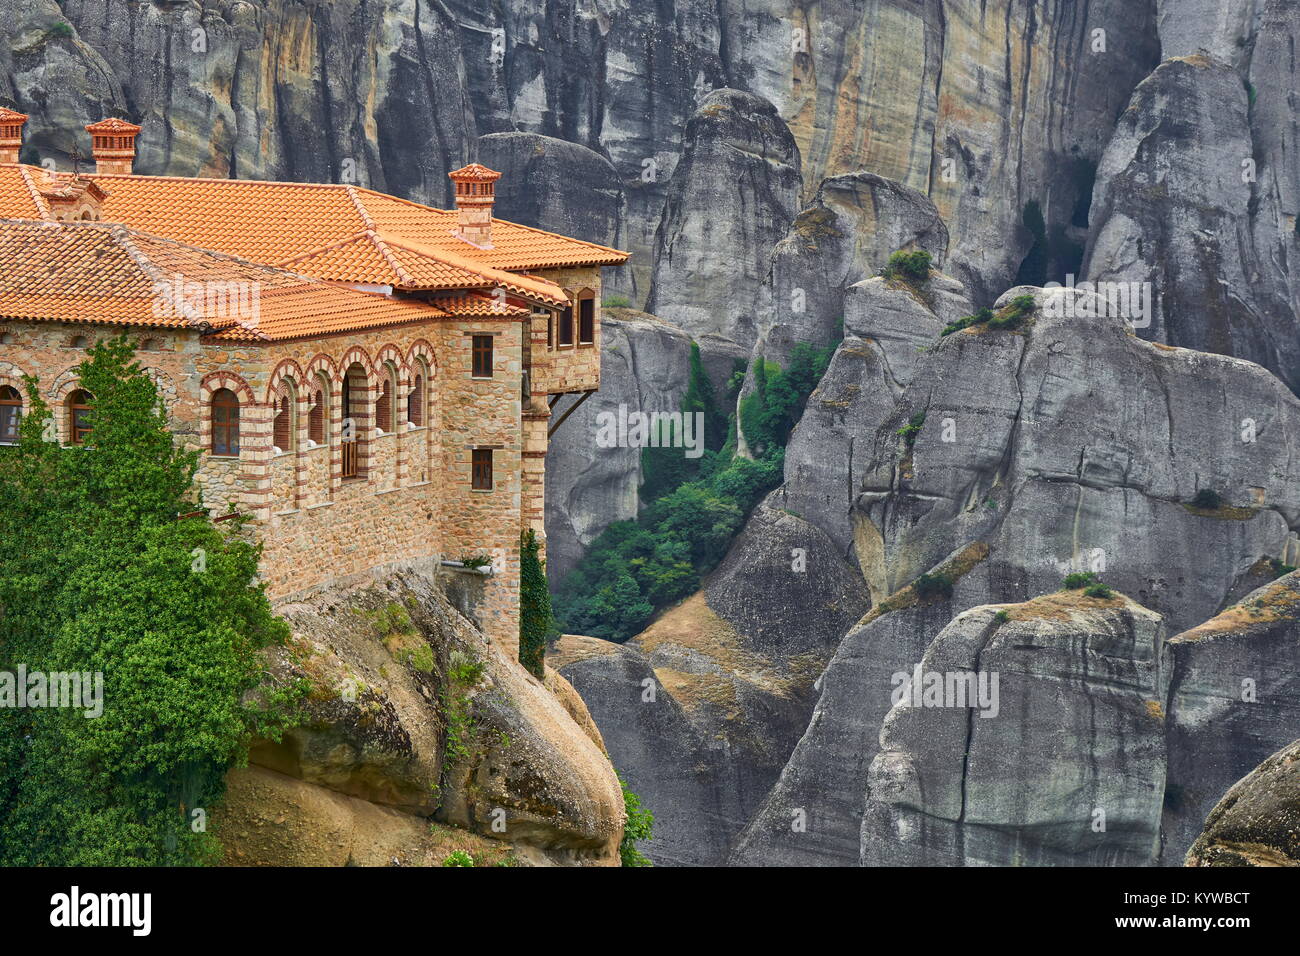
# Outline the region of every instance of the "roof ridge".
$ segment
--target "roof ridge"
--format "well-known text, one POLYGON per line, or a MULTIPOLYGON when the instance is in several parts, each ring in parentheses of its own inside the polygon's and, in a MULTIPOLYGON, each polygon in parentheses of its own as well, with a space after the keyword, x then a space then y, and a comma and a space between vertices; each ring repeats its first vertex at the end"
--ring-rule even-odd
POLYGON ((360 201, 356 193, 356 187, 351 184, 346 184, 345 190, 349 198, 352 202, 367 229, 373 231, 376 227, 373 219, 360 201))
POLYGON ((563 296, 563 289, 556 284, 544 279, 530 277, 486 264, 452 251, 419 244, 413 244, 413 240, 391 238, 386 241, 400 248, 436 259, 445 263, 480 275, 501 285, 518 289, 527 289, 527 286, 515 280, 524 279, 553 286, 563 296))
POLYGON ((375 230, 372 222, 372 228, 368 229, 365 235, 369 238, 384 259, 404 283, 411 286, 417 285, 416 280, 401 264, 388 248, 386 242, 375 230))
POLYGON ((45 201, 43 196, 37 188, 30 175, 29 168, 23 164, 18 164, 19 172, 32 198, 38 213, 44 218, 49 218, 50 212, 48 205, 45 201))
MULTIPOLYGON (((105 224, 105 231, 109 233, 126 253, 154 284, 156 297, 159 285, 166 286, 171 277, 165 277, 149 257, 142 252, 135 243, 129 228, 121 224, 105 224)), ((199 326, 205 322, 205 317, 197 313, 182 295, 180 303, 175 301, 175 297, 171 297, 170 306, 177 311, 193 326, 199 326)))

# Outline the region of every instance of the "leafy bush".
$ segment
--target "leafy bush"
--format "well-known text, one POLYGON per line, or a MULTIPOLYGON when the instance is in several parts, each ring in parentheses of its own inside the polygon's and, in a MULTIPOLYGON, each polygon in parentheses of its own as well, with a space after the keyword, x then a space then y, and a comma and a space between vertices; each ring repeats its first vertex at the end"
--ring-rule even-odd
POLYGON ((610 295, 602 301, 602 307, 607 308, 628 308, 631 304, 630 300, 625 296, 619 295, 610 295))
POLYGON ((940 598, 946 599, 952 596, 954 581, 949 575, 943 573, 925 574, 919 576, 912 585, 919 599, 925 600, 940 598))
POLYGON ((1062 590, 1076 590, 1085 588, 1097 581, 1096 573, 1090 572, 1076 572, 1068 574, 1063 581, 1062 590))
POLYGON ((1203 510, 1217 510, 1223 506, 1224 501, 1221 495, 1215 490, 1208 488, 1202 488, 1196 492, 1191 501, 1191 505, 1196 508, 1203 510))
POLYGON ((73 28, 68 22, 60 21, 52 25, 48 32, 48 37, 59 38, 70 38, 73 34, 73 28))
POLYGON ((994 622, 998 624, 1004 624, 1010 621, 1010 614, 1005 610, 998 610, 994 616, 994 622))
POLYGON ((924 424, 926 417, 926 413, 922 411, 911 416, 907 424, 897 430, 896 434, 902 438, 908 449, 914 448, 916 437, 924 424))
POLYGON ((941 332, 941 336, 946 336, 974 325, 987 323, 994 318, 994 312, 989 307, 983 307, 974 314, 948 324, 941 332))
POLYGON ((484 555, 476 555, 474 556, 464 556, 459 559, 464 568, 472 570, 490 566, 492 562, 491 557, 484 555))
POLYGON ((442 862, 442 867, 474 867, 475 863, 472 857, 468 852, 461 850, 456 850, 449 854, 442 862))
POLYGON ((891 254, 887 264, 880 274, 886 278, 899 279, 914 283, 923 283, 928 281, 932 266, 932 255, 926 250, 898 250, 891 254))
POLYGON ((1275 578, 1279 578, 1296 570, 1296 566, 1287 564, 1276 558, 1270 558, 1269 561, 1270 568, 1275 578))
POLYGON ((1107 599, 1111 598, 1114 593, 1112 589, 1099 581, 1088 586, 1084 590, 1085 596, 1094 598, 1107 599))
POLYGON ((620 847, 620 857, 622 865, 626 867, 650 867, 654 864, 637 849, 636 842, 651 839, 654 820, 653 814, 649 810, 642 807, 638 796, 629 789, 621 774, 617 774, 622 789, 627 819, 620 847))

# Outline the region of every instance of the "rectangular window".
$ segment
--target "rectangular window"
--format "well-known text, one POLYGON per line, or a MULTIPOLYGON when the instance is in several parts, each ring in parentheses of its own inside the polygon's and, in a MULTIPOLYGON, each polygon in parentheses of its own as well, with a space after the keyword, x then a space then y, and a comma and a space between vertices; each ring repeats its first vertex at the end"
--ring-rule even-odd
POLYGON ((493 487, 493 451, 489 449, 473 449, 472 454, 472 489, 490 491, 493 487))
POLYGON ((578 338, 579 344, 594 344, 595 323, 594 318, 594 297, 584 297, 579 302, 579 323, 578 338))
POLYGON ((472 378, 491 378, 493 374, 493 337, 489 335, 474 335, 472 339, 472 378))
POLYGON ((0 404, 0 444, 15 444, 19 441, 21 408, 15 405, 0 404))
POLYGON ((574 345, 573 310, 570 306, 560 311, 559 328, 559 344, 561 347, 574 345))

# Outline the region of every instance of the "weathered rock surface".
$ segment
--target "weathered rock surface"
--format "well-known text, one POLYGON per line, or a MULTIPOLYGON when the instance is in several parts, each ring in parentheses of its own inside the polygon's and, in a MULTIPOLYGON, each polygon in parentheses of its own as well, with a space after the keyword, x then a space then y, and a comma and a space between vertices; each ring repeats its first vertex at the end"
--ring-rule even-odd
POLYGON ((798 214, 785 237, 777 243, 772 253, 770 272, 764 284, 762 311, 768 325, 787 325, 793 338, 822 345, 834 341, 847 321, 845 299, 848 288, 877 274, 894 251, 905 248, 924 249, 932 254, 936 268, 942 268, 948 245, 948 232, 932 202, 923 194, 864 170, 822 181, 812 202, 798 214))
POLYGON ((1270 194, 1267 187, 1295 170, 1294 156, 1265 155, 1262 181, 1251 130, 1251 98, 1241 76, 1226 63, 1198 54, 1167 61, 1139 85, 1129 108, 1124 112, 1098 169, 1093 222, 1085 270, 1091 281, 1150 284, 1153 309, 1150 318, 1136 316, 1142 336, 1174 345, 1248 358, 1279 374, 1295 388, 1300 384, 1300 342, 1297 338, 1297 299, 1289 287, 1288 262, 1297 251, 1296 236, 1281 210, 1294 214, 1294 187, 1270 194))
POLYGON ((986 541, 992 550, 991 602, 1013 601, 1055 589, 1068 569, 1104 570, 1104 580, 1167 617, 1172 629, 1187 629, 1215 614, 1238 580, 1263 557, 1283 557, 1300 519, 1300 490, 1293 472, 1300 426, 1300 404, 1279 381, 1261 368, 1237 359, 1153 345, 1131 336, 1118 319, 1048 316, 1041 293, 1036 317, 1020 332, 977 326, 943 338, 922 359, 893 413, 877 433, 854 512, 856 555, 876 599, 889 595, 965 542, 986 541), (895 433, 919 412, 927 416, 911 447, 895 433), (1197 508, 1190 503, 1202 488, 1221 495, 1220 507, 1197 508))
POLYGON ((1169 682, 1161 617, 1119 595, 1103 600, 1068 591, 1005 607, 984 606, 959 614, 932 642, 921 661, 928 693, 920 707, 907 695, 892 707, 881 730, 881 752, 871 761, 862 829, 862 862, 866 865, 1133 865, 1153 862, 1158 851, 1165 757, 1163 704, 1169 682), (973 674, 998 677, 994 706, 978 710, 955 703, 956 697, 928 697, 929 674, 973 674))
POLYGON ((973 311, 959 283, 936 272, 926 286, 936 312, 905 285, 880 278, 865 279, 848 288, 844 303, 844 338, 790 438, 786 449, 784 482, 777 493, 779 504, 823 530, 847 556, 852 543, 851 511, 877 429, 891 413, 898 398, 911 380, 923 351, 933 346, 945 324, 973 311))
POLYGON ((770 252, 796 214, 801 161, 793 138, 774 105, 750 93, 726 89, 714 91, 704 100, 685 128, 683 154, 672 175, 664 215, 656 235, 654 274, 647 309, 683 327, 692 334, 716 333, 745 344, 757 339, 759 288, 766 274, 770 252))
MULTIPOLYGON (((676 412, 688 384, 691 339, 682 329, 646 313, 621 308, 602 310, 601 389, 572 414, 553 435, 546 462, 547 572, 554 583, 576 565, 587 547, 611 522, 635 518, 638 511, 638 491, 641 481, 641 449, 629 447, 600 447, 596 441, 600 414, 620 415, 620 405, 628 412, 676 412)), ((566 396, 556 406, 552 421, 558 421, 576 399, 566 396)))
MULTIPOLYGON (((416 571, 397 572, 381 586, 332 592, 279 609, 293 628, 293 644, 273 657, 273 672, 280 681, 306 679, 312 684, 305 722, 277 743, 259 742, 249 756, 257 773, 242 780, 283 803, 301 796, 301 813, 264 848, 274 857, 261 860, 257 841, 238 844, 240 862, 308 861, 359 862, 375 855, 346 833, 374 830, 378 847, 405 845, 416 860, 423 843, 409 841, 413 825, 429 829, 430 819, 513 846, 516 854, 532 862, 616 866, 624 816, 622 794, 599 737, 570 687, 554 673, 544 686, 452 609, 434 579, 416 571), (295 850, 292 838, 316 827, 341 835, 327 846, 317 835, 295 850)), ((231 826, 248 828, 257 812, 244 802, 231 826)))
POLYGON ((656 834, 646 853, 659 864, 719 864, 726 860, 736 836, 769 791, 806 726, 813 701, 812 685, 842 633, 868 606, 859 575, 838 556, 825 536, 802 520, 760 504, 726 558, 697 594, 668 611, 621 648, 588 638, 564 638, 553 661, 582 696, 602 732, 612 760, 656 817, 656 834))
POLYGON ((1260 761, 1300 733, 1300 572, 1293 572, 1257 590, 1212 619, 1170 640, 1173 674, 1169 712, 1169 763, 1165 819, 1165 861, 1176 866, 1200 833, 1209 813, 1226 789, 1251 771, 1260 761))
POLYGON ((952 595, 920 595, 910 586, 875 607, 846 633, 814 688, 821 694, 804 733, 770 793, 738 841, 730 862, 740 865, 858 865, 867 773, 879 746, 881 723, 890 709, 895 673, 910 673, 933 638, 950 622, 957 611, 966 609, 984 593, 984 584, 970 582, 988 550, 977 544, 958 553, 934 570, 955 582, 952 595))
POLYGON ((1231 788, 1209 815, 1203 832, 1187 854, 1186 866, 1300 866, 1300 744, 1299 740, 1272 755, 1231 788))
POLYGON ((503 173, 496 190, 494 216, 608 246, 618 246, 623 200, 622 184, 613 165, 604 156, 576 143, 532 133, 506 132, 481 136, 478 143, 479 162, 503 173))

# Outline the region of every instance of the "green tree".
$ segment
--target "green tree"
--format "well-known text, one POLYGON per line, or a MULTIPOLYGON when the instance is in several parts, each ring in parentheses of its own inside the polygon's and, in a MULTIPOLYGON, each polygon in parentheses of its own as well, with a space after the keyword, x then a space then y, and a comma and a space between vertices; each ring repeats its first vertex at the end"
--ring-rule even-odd
POLYGON ((534 529, 530 528, 522 534, 520 569, 520 620, 519 661, 539 679, 544 679, 545 655, 546 643, 556 631, 549 589, 534 529))
POLYGON ((275 617, 256 577, 259 553, 238 528, 223 530, 204 519, 177 520, 197 507, 192 491, 198 456, 176 449, 154 384, 132 360, 132 348, 122 339, 93 348, 79 370, 81 384, 94 395, 86 443, 66 448, 45 440, 50 413, 30 379, 31 413, 25 417, 19 444, 0 455, 0 539, 8 543, 0 552, 0 669, 103 674, 103 714, 87 719, 84 708, 0 709, 0 863, 8 865, 185 865, 215 861, 221 849, 204 824, 223 794, 226 770, 246 761, 248 744, 254 736, 276 736, 289 718, 301 686, 270 690, 259 649, 285 641, 288 627, 275 617))

